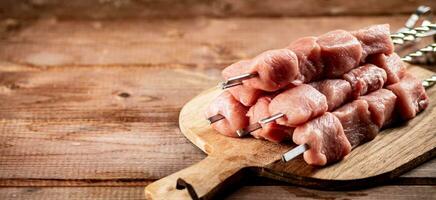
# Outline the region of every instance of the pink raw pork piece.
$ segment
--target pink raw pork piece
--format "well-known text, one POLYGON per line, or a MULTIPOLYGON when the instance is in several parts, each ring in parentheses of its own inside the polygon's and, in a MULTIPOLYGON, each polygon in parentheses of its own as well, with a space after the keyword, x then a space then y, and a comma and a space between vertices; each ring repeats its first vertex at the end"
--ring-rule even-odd
POLYGON ((310 83, 311 87, 312 86, 324 95, 326 96, 328 107, 328 111, 332 111, 346 102, 351 99, 351 95, 352 91, 350 83, 344 80, 340 79, 328 79, 324 80, 310 83))
POLYGON ((248 119, 246 116, 248 109, 239 102, 228 92, 224 91, 221 95, 216 98, 209 106, 205 114, 207 118, 211 117, 217 114, 220 114, 225 117, 225 118, 216 122, 211 124, 212 127, 219 132, 224 135, 232 137, 238 137, 236 133, 237 130, 246 127, 248 124, 248 119))
MULTIPOLYGON (((250 106, 254 104, 259 97, 261 96, 262 92, 261 90, 256 89, 249 87, 245 85, 241 85, 237 86, 226 89, 228 91, 234 96, 234 98, 246 106, 250 106)), ((237 62, 225 68, 222 72, 222 76, 226 79, 227 79, 234 76, 243 74, 246 70, 251 63, 251 61, 247 60, 243 60, 238 62, 237 62)))
MULTIPOLYGON (((248 67, 246 73, 256 73, 260 76, 249 79, 242 81, 246 85, 253 88, 272 92, 282 88, 288 85, 299 76, 298 61, 297 57, 294 52, 288 49, 278 49, 276 50, 270 50, 262 53, 254 58, 251 63, 248 67)), ((239 73, 234 75, 240 75, 239 73)))
POLYGON ((297 144, 307 144, 310 148, 303 155, 305 161, 311 165, 318 165, 320 166, 339 161, 351 151, 351 146, 345 134, 340 121, 331 113, 327 112, 321 116, 311 120, 303 125, 297 127, 294 132, 293 137, 293 141, 297 144))
POLYGON ((328 78, 335 78, 339 77, 345 73, 359 65, 362 54, 362 47, 359 41, 350 33, 346 31, 342 30, 335 30, 322 35, 318 38, 317 42, 321 48, 321 54, 322 60, 325 66, 325 72, 328 78))
POLYGON ((406 67, 405 69, 404 63, 401 59, 398 54, 395 53, 387 55, 383 54, 376 54, 369 57, 368 58, 368 62, 373 64, 383 69, 384 69, 387 74, 387 79, 386 84, 389 85, 399 82, 406 72, 406 67))
MULTIPOLYGON (((293 131, 293 128, 280 125, 274 122, 271 122, 266 124, 262 124, 262 128, 251 133, 255 138, 265 139, 269 141, 276 142, 280 142, 291 136, 293 131)), ((250 124, 256 123, 260 120, 270 116, 268 109, 269 104, 272 98, 265 96, 258 99, 258 101, 251 107, 247 113, 249 120, 250 124)))
POLYGON ((317 41, 317 37, 303 37, 291 43, 288 47, 290 49, 297 55, 300 75, 298 80, 294 81, 295 84, 303 83, 307 83, 315 80, 319 80, 322 76, 323 70, 324 69, 321 58, 321 48, 316 41, 317 41))
POLYGON ((395 110, 398 110, 403 120, 407 120, 415 117, 417 113, 427 108, 429 104, 429 98, 426 93, 421 81, 410 74, 406 73, 405 75, 399 82, 394 84, 387 87, 390 90, 397 96, 397 102, 395 110))
POLYGON ((368 55, 384 53, 385 54, 389 54, 393 53, 394 49, 394 45, 391 39, 390 34, 390 28, 389 24, 381 24, 379 25, 374 25, 361 29, 352 32, 353 35, 358 39, 362 46, 363 51, 362 52, 361 62, 364 63, 366 58, 368 55))
POLYGON ((348 81, 351 85, 353 91, 352 94, 353 98, 355 99, 360 96, 379 89, 382 88, 387 78, 386 72, 382 69, 374 65, 370 64, 366 64, 354 69, 343 75, 343 78, 348 81))
POLYGON ((347 136, 348 140, 353 148, 363 143, 371 140, 375 138, 379 131, 379 127, 372 121, 371 116, 369 109, 368 103, 364 100, 356 100, 343 106, 333 112, 334 115, 338 118, 341 123, 344 130, 345 135, 347 136))
POLYGON ((278 113, 282 113, 286 116, 280 118, 276 120, 277 123, 283 125, 290 127, 295 127, 313 118, 321 115, 327 111, 328 107, 327 100, 325 96, 317 90, 311 86, 306 84, 303 84, 286 90, 274 97, 270 103, 269 108, 269 113, 273 115, 278 113))
POLYGON ((394 111, 395 105, 397 98, 395 94, 391 91, 386 89, 380 89, 376 91, 364 96, 359 97, 359 99, 364 100, 368 103, 370 113, 371 113, 372 120, 377 126, 381 128, 384 126, 388 125, 392 122, 393 118, 394 111))

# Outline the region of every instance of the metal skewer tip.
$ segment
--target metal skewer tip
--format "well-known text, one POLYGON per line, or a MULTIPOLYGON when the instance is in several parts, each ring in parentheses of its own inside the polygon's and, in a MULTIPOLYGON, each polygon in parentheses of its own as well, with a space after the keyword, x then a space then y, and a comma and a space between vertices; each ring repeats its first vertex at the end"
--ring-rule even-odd
POLYGON ((260 120, 256 123, 251 124, 245 128, 240 129, 236 131, 237 135, 240 137, 242 137, 246 135, 250 134, 250 133, 262 128, 262 124, 266 124, 275 121, 275 120, 284 116, 285 115, 281 113, 277 113, 279 114, 276 114, 266 118, 260 120))
POLYGON ((226 80, 225 82, 221 83, 221 88, 224 89, 225 89, 239 85, 241 85, 243 80, 249 79, 255 77, 259 75, 256 73, 247 73, 238 76, 232 77, 226 80))
POLYGON ((282 160, 283 162, 287 162, 302 154, 307 150, 309 149, 309 146, 306 144, 302 144, 298 146, 287 152, 282 155, 282 160))
POLYGON ((208 120, 210 124, 214 123, 225 118, 224 116, 220 114, 215 114, 217 115, 212 116, 206 119, 208 120))
POLYGON ((245 128, 237 130, 236 132, 239 137, 243 137, 249 134, 250 134, 250 133, 262 128, 262 127, 260 123, 253 123, 255 124, 251 124, 245 128))
POLYGON ((436 75, 431 76, 433 77, 423 80, 422 85, 423 83, 424 88, 428 88, 436 84, 436 75))

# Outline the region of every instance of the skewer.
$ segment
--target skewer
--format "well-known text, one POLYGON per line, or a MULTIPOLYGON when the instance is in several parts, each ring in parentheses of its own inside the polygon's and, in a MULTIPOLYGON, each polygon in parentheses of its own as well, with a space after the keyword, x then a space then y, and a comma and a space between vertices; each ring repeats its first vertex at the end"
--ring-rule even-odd
POLYGON ((426 55, 431 54, 433 54, 432 55, 436 53, 436 43, 434 43, 429 45, 414 52, 407 55, 400 59, 403 61, 411 63, 416 61, 416 60, 421 58, 425 58, 426 55))
POLYGON ((259 122, 257 123, 252 124, 245 128, 237 130, 236 132, 239 137, 243 137, 243 136, 247 135, 252 132, 262 128, 262 124, 266 124, 276 120, 284 116, 284 114, 280 113, 273 115, 269 117, 259 120, 259 122))
POLYGON ((397 32, 401 32, 405 30, 412 29, 416 24, 419 20, 421 18, 425 18, 423 19, 423 23, 428 22, 427 17, 428 19, 431 13, 431 8, 427 6, 423 5, 420 5, 416 10, 408 19, 405 24, 403 28, 402 28, 397 32))
POLYGON ((256 73, 247 73, 238 76, 232 77, 225 81, 226 82, 221 83, 221 87, 222 89, 226 89, 234 86, 241 85, 243 80, 249 79, 255 77, 259 75, 256 73))
MULTIPOLYGON (((436 24, 428 23, 426 23, 421 26, 412 29, 408 29, 397 33, 391 34, 392 42, 396 45, 401 45, 407 42, 410 42, 415 40, 419 38, 435 35, 436 33, 436 24)), ((259 75, 256 73, 246 73, 244 74, 232 77, 221 83, 220 84, 221 89, 225 89, 243 84, 243 81, 252 78, 256 77, 259 75)))
MULTIPOLYGON (((255 123, 251 124, 245 128, 240 129, 236 131, 236 132, 239 137, 243 137, 253 132, 262 128, 262 125, 272 122, 284 116, 284 114, 282 113, 277 113, 266 118, 262 119, 255 123)), ((411 63, 416 61, 416 59, 422 58, 424 57, 429 53, 435 54, 436 52, 436 42, 414 52, 407 55, 400 59, 403 61, 411 63)), ((211 124, 215 122, 225 118, 225 117, 219 114, 213 116, 208 118, 208 120, 211 124)), ((432 78, 424 80, 428 82, 422 84, 425 86, 430 84, 433 85, 435 80, 435 79, 434 75, 432 78)))
POLYGON ((409 42, 414 41, 420 38, 431 36, 436 34, 436 24, 428 23, 424 23, 423 25, 412 29, 408 29, 391 35, 392 41, 395 45, 401 45, 405 43, 405 42, 409 42))
MULTIPOLYGON (((306 144, 301 144, 287 152, 283 154, 282 155, 282 160, 283 162, 287 162, 300 155, 310 148, 310 146, 306 144)), ((436 84, 436 74, 434 75, 433 75, 429 78, 422 81, 422 84, 426 89, 436 84)))
MULTIPOLYGON (((307 144, 301 144, 303 145, 299 145, 291 150, 287 152, 282 155, 282 160, 283 162, 287 162, 291 160, 299 155, 303 153, 310 148, 307 144)), ((411 61, 414 57, 422 56, 424 55, 422 52, 426 51, 431 52, 436 52, 436 44, 432 44, 425 47, 423 48, 402 58, 402 60, 407 62, 411 61), (416 52, 420 52, 422 53, 420 54, 416 52)), ((422 82, 423 87, 427 89, 427 88, 431 87, 436 84, 436 74, 431 76, 431 77, 424 80, 422 82)))
POLYGON ((215 114, 217 115, 214 115, 206 119, 208 120, 210 124, 214 123, 225 118, 224 116, 220 114, 215 114))

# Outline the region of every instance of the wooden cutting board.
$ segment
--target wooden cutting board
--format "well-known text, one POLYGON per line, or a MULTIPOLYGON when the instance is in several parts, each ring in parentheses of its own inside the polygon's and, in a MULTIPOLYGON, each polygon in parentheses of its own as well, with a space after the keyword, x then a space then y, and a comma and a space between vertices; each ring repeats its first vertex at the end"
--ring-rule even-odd
MULTIPOLYGON (((211 101, 222 92, 216 87, 203 92, 186 104, 180 112, 179 123, 182 133, 195 145, 209 155, 205 159, 192 166, 161 179, 149 185, 145 189, 146 197, 150 199, 191 199, 187 189, 176 189, 177 178, 181 178, 191 185, 198 197, 209 199, 223 191, 237 187, 239 182, 247 170, 255 171, 257 175, 308 187, 327 189, 348 189, 369 186, 373 186, 400 175, 426 161, 432 158, 436 155, 436 97, 436 86, 427 90, 431 100, 428 108, 411 121, 399 127, 383 130, 375 139, 356 148, 341 162, 325 167, 313 167, 306 164, 301 156, 287 163, 283 163, 280 159, 282 154, 296 145, 290 144, 280 144, 249 138, 230 138, 219 134, 210 127, 204 116, 204 111, 211 101)), ((424 79, 435 73, 416 66, 409 66, 409 71, 419 78, 424 79)))

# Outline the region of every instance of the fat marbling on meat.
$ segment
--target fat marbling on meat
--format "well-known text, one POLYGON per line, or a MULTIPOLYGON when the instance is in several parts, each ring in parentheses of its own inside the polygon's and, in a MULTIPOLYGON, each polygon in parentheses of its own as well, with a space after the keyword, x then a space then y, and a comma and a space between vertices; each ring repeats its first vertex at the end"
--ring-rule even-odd
POLYGON ((368 57, 368 62, 373 64, 383 69, 384 69, 387 74, 387 79, 386 84, 389 85, 399 82, 406 72, 406 69, 404 63, 401 59, 399 55, 395 53, 393 53, 388 55, 382 54, 375 54, 368 57))
POLYGON ((383 69, 371 64, 366 64, 350 71, 343 75, 343 79, 347 80, 351 85, 353 91, 352 94, 354 99, 360 96, 379 89, 383 87, 384 83, 386 82, 387 76, 386 72, 383 69))

